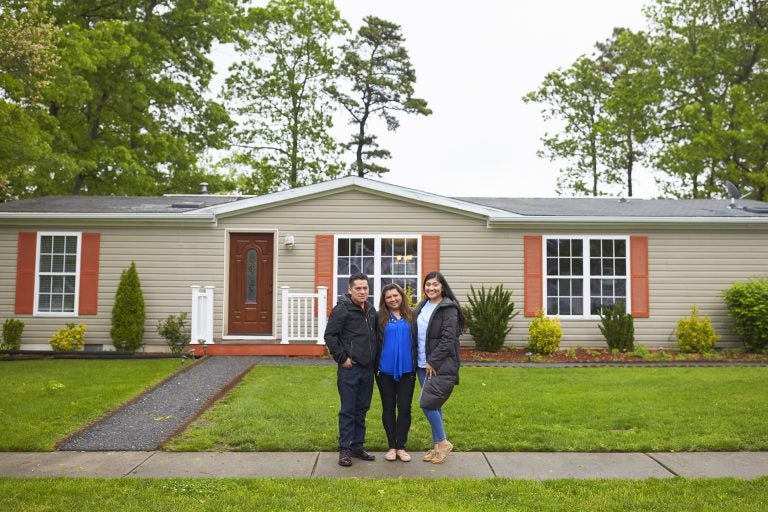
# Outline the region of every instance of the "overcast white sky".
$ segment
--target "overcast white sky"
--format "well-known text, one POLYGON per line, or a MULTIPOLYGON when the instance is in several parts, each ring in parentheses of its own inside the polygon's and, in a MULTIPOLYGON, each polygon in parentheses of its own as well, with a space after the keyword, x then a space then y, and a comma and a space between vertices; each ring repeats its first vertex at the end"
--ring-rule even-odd
MULTIPOLYGON (((381 145, 392 152, 392 158, 383 164, 392 170, 381 178, 385 182, 449 196, 554 197, 558 164, 535 156, 542 136, 548 128, 541 118, 539 105, 522 103, 521 97, 538 87, 548 72, 567 67, 581 55, 592 53, 595 42, 607 39, 615 26, 644 30, 645 24, 641 9, 649 0, 478 0, 474 2, 435 0, 336 0, 335 5, 356 31, 365 15, 373 15, 400 24, 417 77, 416 95, 427 100, 434 114, 427 116, 400 115, 401 127, 395 132, 387 132, 383 124, 372 125, 381 145)), ((657 193, 651 177, 635 180, 635 196, 654 197, 657 193)), ((346 140, 351 127, 339 126, 339 138, 346 140)))

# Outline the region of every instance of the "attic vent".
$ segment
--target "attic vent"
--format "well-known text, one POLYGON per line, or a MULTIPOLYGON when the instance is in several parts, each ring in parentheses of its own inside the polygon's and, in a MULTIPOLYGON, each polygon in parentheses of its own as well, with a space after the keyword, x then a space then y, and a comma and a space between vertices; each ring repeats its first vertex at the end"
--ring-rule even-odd
POLYGON ((174 203, 170 206, 173 208, 186 209, 193 209, 200 208, 204 206, 204 203, 200 202, 181 202, 177 203, 174 203))

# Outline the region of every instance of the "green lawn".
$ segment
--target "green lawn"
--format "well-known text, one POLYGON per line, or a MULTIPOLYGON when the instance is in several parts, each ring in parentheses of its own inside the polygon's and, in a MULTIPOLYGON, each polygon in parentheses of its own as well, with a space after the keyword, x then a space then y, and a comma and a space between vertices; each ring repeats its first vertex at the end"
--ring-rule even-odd
MULTIPOLYGON (((458 451, 673 451, 767 450, 768 442, 768 367, 620 368, 512 368, 470 367, 462 369, 461 382, 444 409, 446 431, 458 451)), ((200 418, 193 426, 165 447, 177 451, 332 451, 336 449, 338 399, 334 367, 280 367, 256 366, 239 386, 200 418)), ((368 418, 367 449, 383 450, 387 447, 381 423, 379 395, 376 391, 368 418)), ((413 423, 408 446, 414 453, 431 446, 429 428, 414 398, 413 423)))
POLYGON ((0 361, 0 416, 2 420, 2 434, 0 438, 0 451, 52 451, 57 441, 100 417, 164 378, 179 368, 179 359, 145 359, 141 360, 60 360, 0 361))
POLYGON ((323 511, 329 510, 358 511, 460 510, 497 511, 533 510, 538 512, 557 511, 640 511, 644 512, 697 511, 759 512, 768 510, 768 478, 748 481, 730 479, 608 480, 579 481, 569 480, 536 482, 500 479, 478 480, 370 480, 348 479, 339 480, 275 479, 256 480, 210 479, 25 479, 0 478, 1 509, 8 512, 27 511, 149 512, 154 511, 231 511, 282 510, 323 511))

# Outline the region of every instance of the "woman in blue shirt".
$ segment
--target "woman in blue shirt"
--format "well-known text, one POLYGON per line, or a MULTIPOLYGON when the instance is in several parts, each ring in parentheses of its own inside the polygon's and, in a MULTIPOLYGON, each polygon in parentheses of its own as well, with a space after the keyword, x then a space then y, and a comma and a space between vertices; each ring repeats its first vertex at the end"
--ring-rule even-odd
POLYGON ((412 346, 412 327, 414 316, 406 298, 404 290, 397 284, 392 283, 383 287, 379 304, 379 327, 383 341, 379 366, 376 379, 382 403, 382 422, 387 437, 389 449, 385 456, 386 460, 393 461, 398 458, 404 462, 410 461, 411 457, 405 449, 411 422, 411 406, 415 384, 415 356, 412 346))

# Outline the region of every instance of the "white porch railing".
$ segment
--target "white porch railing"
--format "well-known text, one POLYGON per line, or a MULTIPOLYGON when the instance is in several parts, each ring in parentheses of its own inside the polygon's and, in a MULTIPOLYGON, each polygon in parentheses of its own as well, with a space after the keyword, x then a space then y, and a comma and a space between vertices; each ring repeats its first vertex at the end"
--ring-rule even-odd
POLYGON ((291 293, 288 286, 282 286, 282 335, 281 344, 287 344, 293 341, 314 341, 318 344, 325 344, 324 335, 327 319, 327 286, 317 286, 317 293, 291 293), (317 308, 317 316, 315 316, 315 304, 317 308))
POLYGON ((214 286, 191 286, 192 290, 192 306, 190 323, 191 325, 191 337, 190 344, 213 344, 213 322, 214 300, 214 286))

